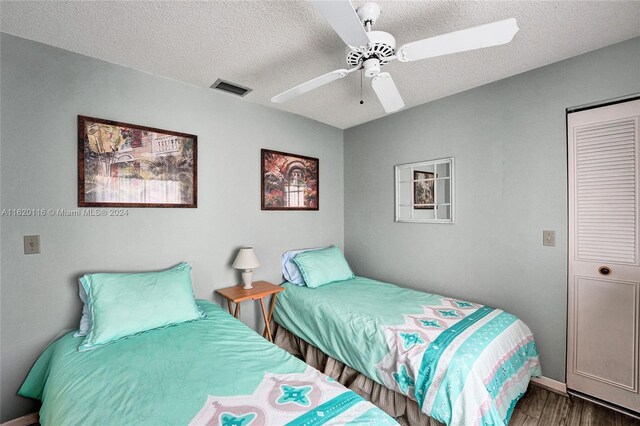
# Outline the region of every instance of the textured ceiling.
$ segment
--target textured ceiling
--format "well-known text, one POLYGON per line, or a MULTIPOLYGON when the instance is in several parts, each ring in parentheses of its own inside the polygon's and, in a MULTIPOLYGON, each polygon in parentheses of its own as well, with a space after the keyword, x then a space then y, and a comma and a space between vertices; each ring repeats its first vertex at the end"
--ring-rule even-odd
MULTIPOLYGON (((364 82, 364 105, 360 105, 360 74, 356 73, 284 104, 271 104, 271 97, 300 83, 335 69, 346 68, 343 43, 308 1, 263 1, 160 2, 156 1, 114 2, 2 1, 0 5, 0 29, 4 32, 115 63, 208 88, 219 77, 254 89, 244 100, 292 112, 341 128, 347 128, 385 115, 366 78, 364 82)), ((495 1, 473 2, 436 1, 378 1, 383 12, 374 29, 392 33, 400 44, 511 17, 517 18, 521 30, 508 45, 409 63, 394 62, 383 69, 391 72, 408 108, 640 35, 640 2, 538 1, 495 1)))

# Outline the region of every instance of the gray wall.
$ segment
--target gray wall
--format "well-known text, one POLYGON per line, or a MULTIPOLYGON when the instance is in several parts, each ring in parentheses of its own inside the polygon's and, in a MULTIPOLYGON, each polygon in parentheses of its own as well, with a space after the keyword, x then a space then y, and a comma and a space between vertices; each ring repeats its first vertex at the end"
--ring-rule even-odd
POLYGON ((397 283, 427 291, 469 299, 505 309, 517 315, 530 326, 538 343, 544 375, 564 382, 567 266, 567 168, 565 108, 640 92, 640 37, 628 41, 541 68, 383 118, 345 131, 345 248, 347 258, 357 274, 397 283), (452 225, 395 223, 393 165, 450 156, 456 157, 456 223, 452 225), (542 230, 556 230, 557 245, 553 247, 542 247, 542 230))
MULTIPOLYGON (((77 114, 81 114, 185 132, 199 135, 198 209, 129 209, 129 217, 53 217, 31 218, 3 217, 1 233, 1 422, 34 409, 30 401, 16 396, 16 391, 42 348, 63 329, 77 327, 81 308, 77 295, 76 277, 87 271, 136 271, 166 268, 184 260, 192 264, 194 289, 198 298, 212 299, 214 289, 235 284, 241 277, 230 266, 238 246, 252 243, 262 264, 254 273, 254 278, 280 282, 279 256, 285 249, 343 243, 343 131, 311 120, 244 102, 237 98, 125 68, 4 34, 1 35, 1 208, 49 208, 74 209, 77 205, 77 114), (260 208, 260 148, 271 148, 320 158, 321 209, 317 212, 262 212, 260 208), (38 255, 23 255, 22 236, 39 233, 43 252, 38 255)), ((253 325, 256 309, 243 308, 243 319, 253 325)))

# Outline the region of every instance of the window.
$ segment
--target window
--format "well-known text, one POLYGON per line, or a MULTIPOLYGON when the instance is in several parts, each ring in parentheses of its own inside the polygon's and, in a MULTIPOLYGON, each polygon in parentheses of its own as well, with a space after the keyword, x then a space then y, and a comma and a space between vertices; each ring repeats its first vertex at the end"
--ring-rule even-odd
POLYGON ((304 191, 306 187, 304 179, 304 171, 299 168, 293 168, 289 170, 287 181, 285 188, 286 206, 291 207, 304 207, 304 191))
POLYGON ((395 222, 442 223, 453 223, 453 168, 454 162, 453 158, 442 159, 399 165, 395 167, 396 192, 395 197, 395 222))

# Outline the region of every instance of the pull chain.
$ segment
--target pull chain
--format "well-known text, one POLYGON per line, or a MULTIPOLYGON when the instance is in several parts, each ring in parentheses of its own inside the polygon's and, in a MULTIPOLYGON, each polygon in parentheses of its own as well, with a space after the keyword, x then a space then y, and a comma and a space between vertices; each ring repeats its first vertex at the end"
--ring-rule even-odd
POLYGON ((362 105, 364 104, 363 97, 363 69, 361 69, 361 73, 360 90, 360 98, 361 96, 360 104, 362 105))

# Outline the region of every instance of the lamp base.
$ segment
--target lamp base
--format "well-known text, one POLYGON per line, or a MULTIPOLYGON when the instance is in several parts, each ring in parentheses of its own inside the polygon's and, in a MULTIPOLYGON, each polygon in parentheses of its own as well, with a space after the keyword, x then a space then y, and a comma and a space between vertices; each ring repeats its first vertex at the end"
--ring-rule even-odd
POLYGON ((253 288, 252 283, 252 270, 245 270, 242 274, 241 273, 244 286, 243 288, 246 290, 251 289, 253 288))

